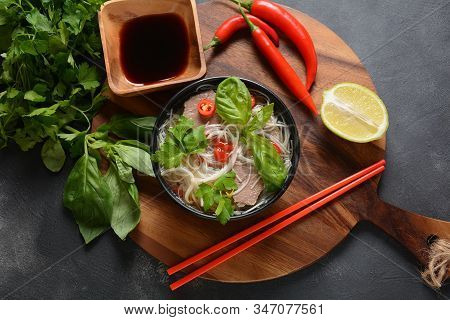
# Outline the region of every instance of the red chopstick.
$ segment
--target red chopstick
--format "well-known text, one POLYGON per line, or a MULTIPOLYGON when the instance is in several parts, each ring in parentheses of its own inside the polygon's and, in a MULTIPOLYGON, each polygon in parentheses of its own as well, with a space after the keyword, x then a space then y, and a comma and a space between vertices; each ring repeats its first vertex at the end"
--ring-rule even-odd
MULTIPOLYGON (((359 177, 348 183, 348 182, 354 175, 345 179, 338 183, 343 187, 336 191, 335 191, 318 201, 281 222, 241 244, 237 247, 227 252, 221 256, 215 259, 175 282, 170 285, 171 290, 175 290, 181 286, 189 282, 241 252, 281 230, 287 226, 305 216, 320 207, 335 199, 348 191, 378 174, 384 171, 385 167, 379 165, 385 163, 383 160, 358 173, 359 177), (342 186, 343 181, 347 183, 342 186), (362 172, 366 173, 361 176, 362 172), (372 171, 368 170, 370 167, 372 171)), ((312 196, 317 200, 319 194, 327 194, 327 192, 323 192, 332 188, 337 185, 334 185, 312 196)), ((288 208, 288 209, 298 205, 305 202, 308 199, 306 199, 288 208)), ((287 209, 286 209, 281 212, 285 212, 287 209)), ((222 242, 228 241, 228 239, 222 242)))
POLYGON ((193 264, 237 241, 257 231, 278 220, 323 197, 340 188, 385 164, 385 160, 382 160, 362 170, 315 194, 285 209, 234 235, 210 247, 172 267, 167 270, 167 274, 171 275, 193 264))

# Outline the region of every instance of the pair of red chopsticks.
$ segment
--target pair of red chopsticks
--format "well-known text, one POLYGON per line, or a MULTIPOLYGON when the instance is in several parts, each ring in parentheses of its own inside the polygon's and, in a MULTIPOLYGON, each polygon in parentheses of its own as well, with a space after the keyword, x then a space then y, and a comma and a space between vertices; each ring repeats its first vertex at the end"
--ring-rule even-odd
POLYGON ((201 252, 168 269, 168 274, 171 275, 185 268, 243 238, 285 217, 310 204, 312 204, 245 242, 192 272, 170 285, 171 290, 175 290, 243 251, 281 230, 296 221, 317 209, 385 170, 385 159, 374 164, 307 198, 273 215, 225 240, 220 242, 201 252))

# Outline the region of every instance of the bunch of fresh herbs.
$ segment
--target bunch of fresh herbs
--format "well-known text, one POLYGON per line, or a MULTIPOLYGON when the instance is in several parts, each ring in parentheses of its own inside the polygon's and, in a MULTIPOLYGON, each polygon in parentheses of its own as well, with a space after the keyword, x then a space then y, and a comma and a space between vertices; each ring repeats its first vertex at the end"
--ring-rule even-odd
POLYGON ((202 183, 196 191, 195 195, 203 200, 203 208, 206 212, 212 209, 214 209, 215 214, 220 223, 224 225, 229 221, 234 211, 231 198, 234 191, 238 189, 235 180, 236 175, 234 171, 231 171, 221 176, 212 184, 202 183))
POLYGON ((0 149, 5 147, 13 140, 24 152, 40 145, 43 164, 54 173, 60 171, 66 160, 66 154, 78 159, 69 176, 64 191, 64 205, 72 211, 85 241, 89 242, 110 227, 123 239, 139 223, 140 215, 138 195, 132 171, 134 169, 147 175, 152 175, 150 156, 147 145, 139 141, 148 138, 153 128, 154 118, 150 117, 118 116, 91 133, 91 121, 103 104, 102 83, 105 76, 100 63, 102 56, 97 20, 97 12, 104 0, 0 0, 0 114, 0 149), (109 160, 109 168, 104 176, 100 169, 102 158, 109 160))

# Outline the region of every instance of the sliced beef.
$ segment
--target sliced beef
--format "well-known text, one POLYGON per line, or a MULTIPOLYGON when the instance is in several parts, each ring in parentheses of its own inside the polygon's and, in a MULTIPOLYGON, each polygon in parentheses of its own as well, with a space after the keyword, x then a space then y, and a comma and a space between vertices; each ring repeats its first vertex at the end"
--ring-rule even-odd
POLYGON ((219 119, 216 113, 212 118, 206 119, 201 117, 197 110, 197 105, 200 100, 205 99, 209 99, 215 102, 215 93, 212 89, 199 94, 195 95, 185 102, 183 115, 188 118, 193 120, 196 125, 202 125, 208 122, 212 124, 215 123, 219 123, 219 119))
POLYGON ((247 185, 238 193, 233 196, 234 201, 238 207, 252 206, 255 205, 261 193, 264 189, 264 182, 260 179, 255 167, 250 164, 240 163, 236 162, 233 168, 236 174, 235 180, 239 188, 243 184, 249 179, 247 185))

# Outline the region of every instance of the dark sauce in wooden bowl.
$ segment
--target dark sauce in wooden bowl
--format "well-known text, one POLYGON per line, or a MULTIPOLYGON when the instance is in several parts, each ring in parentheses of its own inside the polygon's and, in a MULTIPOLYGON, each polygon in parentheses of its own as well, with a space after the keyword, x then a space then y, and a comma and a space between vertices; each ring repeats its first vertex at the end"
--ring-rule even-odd
POLYGON ((130 82, 138 84, 148 84, 170 79, 175 77, 183 73, 187 67, 189 56, 189 42, 186 24, 180 16, 174 13, 167 13, 163 14, 147 15, 127 21, 122 28, 120 34, 120 57, 122 69, 126 77, 130 82))

